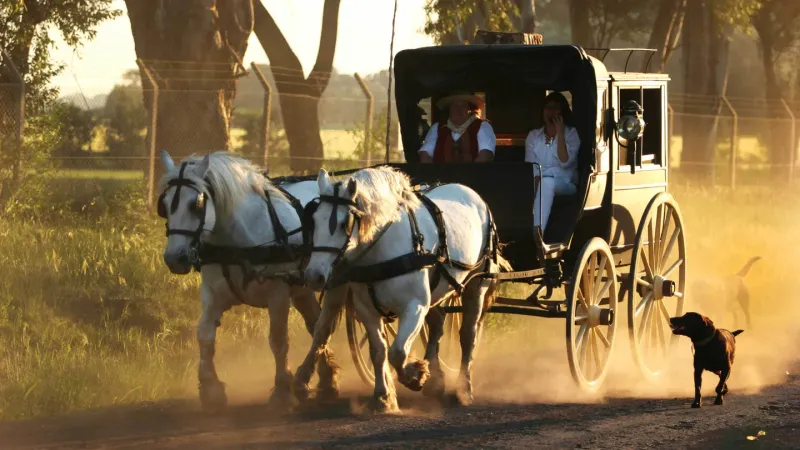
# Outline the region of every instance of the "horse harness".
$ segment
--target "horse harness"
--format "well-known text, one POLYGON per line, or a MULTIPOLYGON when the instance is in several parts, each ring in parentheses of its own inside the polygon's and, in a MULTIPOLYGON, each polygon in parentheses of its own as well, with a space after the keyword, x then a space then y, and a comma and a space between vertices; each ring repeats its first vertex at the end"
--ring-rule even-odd
MULTIPOLYGON (((394 320, 397 316, 381 309, 377 300, 374 288, 374 283, 426 268, 435 267, 429 281, 429 288, 433 291, 443 276, 459 297, 463 292, 465 285, 457 281, 447 270, 447 266, 471 272, 485 263, 487 272, 489 262, 496 262, 499 245, 496 229, 491 212, 487 207, 489 225, 486 238, 487 246, 482 256, 472 265, 451 259, 448 248, 445 223, 441 210, 421 189, 414 192, 431 215, 436 225, 439 241, 439 245, 435 253, 429 251, 424 248, 424 236, 420 230, 417 218, 412 208, 406 206, 406 211, 409 217, 413 249, 410 253, 385 261, 367 266, 355 265, 356 261, 368 253, 385 233, 392 224, 389 224, 379 231, 371 243, 353 260, 344 260, 344 255, 350 245, 354 230, 364 213, 355 202, 337 196, 342 183, 335 183, 333 196, 321 195, 314 206, 310 203, 305 214, 312 214, 320 202, 332 203, 333 207, 329 221, 329 230, 332 235, 335 231, 338 205, 348 207, 348 218, 344 225, 347 239, 342 248, 332 247, 312 246, 311 252, 325 252, 337 254, 333 264, 334 272, 325 289, 339 286, 349 282, 366 284, 374 307, 385 319, 394 320)), ((438 303, 430 306, 436 307, 438 303)))
POLYGON ((202 231, 212 231, 204 229, 207 203, 204 188, 208 191, 208 195, 213 201, 215 193, 208 179, 204 179, 204 186, 199 186, 192 180, 184 177, 185 169, 190 162, 183 162, 177 178, 168 181, 167 186, 158 199, 158 216, 167 219, 167 210, 163 200, 168 189, 173 186, 178 186, 170 206, 170 211, 174 213, 177 209, 179 203, 181 188, 187 187, 198 192, 198 196, 189 208, 200 215, 200 224, 196 230, 173 229, 166 223, 166 236, 177 234, 191 237, 189 260, 194 270, 199 272, 203 265, 219 264, 227 284, 240 303, 245 304, 243 293, 237 289, 231 277, 230 266, 237 265, 243 267, 243 291, 253 280, 262 283, 271 278, 283 278, 288 284, 301 285, 303 281, 295 277, 287 277, 271 275, 253 270, 251 266, 294 262, 307 256, 307 249, 310 244, 310 234, 303 225, 304 207, 300 201, 278 184, 274 186, 286 197, 301 219, 301 226, 288 232, 281 222, 272 201, 269 189, 264 189, 266 205, 272 226, 275 231, 276 239, 268 244, 251 247, 222 246, 200 242, 202 231), (289 243, 290 236, 303 232, 303 243, 299 245, 289 243), (269 245, 275 243, 279 245, 269 245))

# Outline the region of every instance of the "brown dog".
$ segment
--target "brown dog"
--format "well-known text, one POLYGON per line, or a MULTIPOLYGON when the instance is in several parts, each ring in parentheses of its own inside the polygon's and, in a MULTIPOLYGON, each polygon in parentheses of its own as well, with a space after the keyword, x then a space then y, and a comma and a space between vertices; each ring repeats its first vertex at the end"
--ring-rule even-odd
POLYGON ((714 405, 722 405, 724 396, 728 391, 727 382, 735 358, 735 336, 743 332, 743 330, 730 331, 716 328, 709 318, 694 312, 689 312, 682 316, 670 319, 670 326, 674 334, 686 336, 692 340, 694 351, 694 372, 695 398, 691 408, 701 408, 701 395, 702 373, 706 370, 718 375, 720 379, 715 391, 717 394, 714 405))

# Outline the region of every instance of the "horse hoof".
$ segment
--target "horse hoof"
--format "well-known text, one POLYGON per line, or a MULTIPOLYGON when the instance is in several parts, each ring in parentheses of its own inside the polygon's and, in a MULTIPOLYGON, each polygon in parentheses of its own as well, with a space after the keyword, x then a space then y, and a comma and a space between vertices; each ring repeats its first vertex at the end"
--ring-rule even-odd
POLYGON ((714 402, 714 405, 723 405, 724 402, 722 397, 720 396, 716 397, 716 398, 714 402))
POLYGON ((474 397, 472 393, 468 392, 462 392, 457 395, 458 401, 460 406, 466 407, 472 405, 474 401, 474 397))
POLYGON ((307 384, 303 383, 295 383, 292 390, 295 398, 300 404, 307 403, 310 397, 310 390, 307 384))
POLYGON ((327 387, 325 388, 320 388, 318 389, 316 398, 318 402, 322 403, 326 403, 336 401, 339 397, 339 390, 335 388, 327 387))
POLYGON ((367 406, 370 413, 375 414, 387 414, 399 412, 399 410, 396 399, 393 397, 384 396, 376 398, 373 397, 369 402, 367 406))
POLYGON ((225 388, 224 383, 218 381, 213 382, 201 383, 199 387, 199 397, 203 410, 210 413, 215 413, 223 411, 227 406, 227 397, 225 393, 225 388))
POLYGON ((698 401, 696 401, 691 404, 691 408, 701 408, 701 403, 698 401))
POLYGON ((294 399, 290 390, 286 389, 277 389, 273 391, 273 392, 268 401, 268 406, 273 409, 284 410, 288 411, 295 407, 294 399))
POLYGON ((424 360, 417 360, 407 365, 405 369, 406 381, 404 385, 409 389, 416 392, 422 390, 430 377, 430 372, 428 368, 428 362, 424 360))

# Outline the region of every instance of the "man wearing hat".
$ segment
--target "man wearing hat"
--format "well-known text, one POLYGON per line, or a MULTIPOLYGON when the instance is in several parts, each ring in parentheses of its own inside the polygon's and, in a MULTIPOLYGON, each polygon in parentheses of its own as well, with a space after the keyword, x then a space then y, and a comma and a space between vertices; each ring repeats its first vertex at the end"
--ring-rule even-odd
POLYGON ((496 138, 493 130, 489 122, 480 118, 480 111, 484 105, 483 99, 473 94, 465 94, 459 93, 444 97, 437 102, 437 106, 442 110, 448 109, 448 121, 436 124, 430 128, 419 151, 420 161, 424 163, 459 162, 490 162, 494 157, 496 138))

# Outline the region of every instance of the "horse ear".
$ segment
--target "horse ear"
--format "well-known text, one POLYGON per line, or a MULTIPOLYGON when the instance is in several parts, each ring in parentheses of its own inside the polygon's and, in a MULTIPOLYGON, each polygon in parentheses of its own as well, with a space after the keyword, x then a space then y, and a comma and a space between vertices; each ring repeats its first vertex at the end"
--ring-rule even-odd
POLYGON ((347 190, 350 196, 353 197, 356 195, 358 186, 357 185, 357 180, 351 178, 348 183, 347 188, 347 190))
POLYGON ((165 171, 167 173, 175 169, 175 165, 173 160, 170 156, 167 151, 163 150, 160 153, 160 158, 165 171))
POLYGON ((320 193, 324 192, 330 184, 329 179, 328 173, 323 167, 318 174, 318 186, 320 193))
POLYGON ((198 164, 197 168, 196 175, 200 177, 204 177, 210 165, 210 153, 206 153, 202 161, 198 164))

